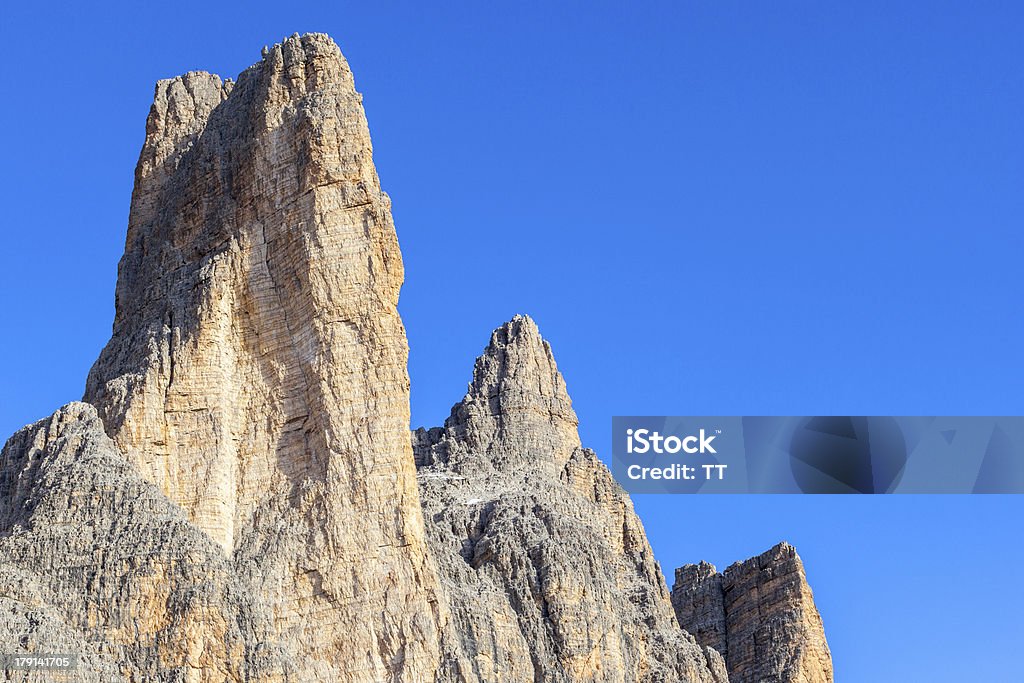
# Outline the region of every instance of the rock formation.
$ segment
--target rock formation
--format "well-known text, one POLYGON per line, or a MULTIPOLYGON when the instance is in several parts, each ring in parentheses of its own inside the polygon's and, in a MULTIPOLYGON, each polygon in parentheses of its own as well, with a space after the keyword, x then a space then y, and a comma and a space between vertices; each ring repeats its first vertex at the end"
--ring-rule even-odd
POLYGON ((430 676, 438 658, 435 578, 427 558, 408 433, 409 411, 406 338, 396 307, 404 273, 388 199, 378 184, 362 102, 345 59, 328 36, 310 35, 285 40, 232 84, 209 74, 192 73, 158 84, 136 175, 125 254, 120 262, 113 336, 89 375, 85 400, 95 405, 110 437, 142 473, 233 558, 257 593, 268 598, 275 631, 290 639, 297 659, 326 679, 379 681, 396 671, 418 678, 430 676), (331 651, 342 641, 356 656, 340 663, 331 651))
MULTIPOLYGON (((80 666, 66 681, 429 683, 626 681, 727 683, 725 652, 752 667, 761 651, 742 641, 719 648, 678 628, 665 582, 630 501, 592 451, 581 448, 575 414, 549 347, 530 318, 518 317, 497 330, 476 365, 468 392, 442 427, 410 434, 406 336, 396 306, 404 271, 387 198, 379 186, 361 100, 346 62, 330 37, 314 34, 286 39, 233 82, 198 71, 158 83, 136 174, 125 251, 119 267, 113 335, 89 374, 84 399, 13 435, 0 454, 0 653, 79 653, 80 666)), ((731 601, 759 600, 765 586, 745 581, 731 601)), ((23 680, 50 680, 50 674, 36 671, 23 680)))
POLYGON ((832 683, 833 677, 832 662, 823 627, 801 560, 793 547, 786 543, 781 543, 761 555, 732 565, 721 575, 707 562, 677 568, 671 598, 680 626, 694 635, 701 644, 715 649, 725 657, 731 683, 832 683))
POLYGON ((675 625, 665 582, 630 500, 592 451, 580 447, 576 417, 551 351, 531 319, 519 316, 496 330, 476 366, 465 398, 454 407, 443 428, 416 431, 414 438, 420 488, 429 541, 441 575, 459 638, 455 649, 471 668, 458 673, 474 681, 726 681, 724 663, 716 651, 700 647, 675 625))

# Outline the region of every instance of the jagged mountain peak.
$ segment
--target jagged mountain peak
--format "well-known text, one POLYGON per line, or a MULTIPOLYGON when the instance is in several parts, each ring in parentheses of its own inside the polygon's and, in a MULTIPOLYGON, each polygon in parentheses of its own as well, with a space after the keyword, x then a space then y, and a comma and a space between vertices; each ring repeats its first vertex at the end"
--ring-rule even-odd
POLYGON ((477 359, 474 368, 472 381, 468 385, 466 398, 492 397, 519 386, 527 385, 535 390, 539 398, 551 398, 562 402, 571 403, 567 393, 564 380, 557 369, 550 345, 542 336, 536 322, 527 315, 517 314, 512 319, 496 328, 492 333, 488 345, 477 359), (534 386, 530 381, 536 377, 542 381, 534 386))
POLYGON ((717 652, 700 646, 676 624, 665 582, 631 501, 593 451, 580 447, 576 416, 551 349, 531 317, 519 315, 495 329, 486 348, 476 361, 469 388, 443 427, 417 430, 412 436, 428 538, 451 607, 456 636, 453 666, 469 667, 473 681, 550 681, 727 683, 724 661, 717 652))
POLYGON ((527 315, 517 315, 493 331, 488 345, 475 362, 472 379, 462 400, 454 406, 442 430, 435 430, 418 440, 418 461, 444 461, 456 466, 470 458, 477 460, 483 458, 499 470, 529 466, 556 476, 580 443, 577 418, 567 391, 565 381, 558 369, 549 343, 543 339, 535 322, 527 315), (422 447, 439 445, 431 456, 422 447))

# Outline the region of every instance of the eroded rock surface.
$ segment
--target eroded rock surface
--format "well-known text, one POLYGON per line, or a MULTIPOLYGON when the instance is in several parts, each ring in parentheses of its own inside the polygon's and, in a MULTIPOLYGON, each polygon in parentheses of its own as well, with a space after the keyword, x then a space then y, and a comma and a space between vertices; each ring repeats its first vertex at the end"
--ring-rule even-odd
POLYGON ((304 680, 365 681, 428 679, 434 674, 444 616, 437 613, 436 576, 428 560, 408 432, 409 410, 406 339, 396 306, 404 271, 387 198, 377 180, 367 124, 349 66, 330 37, 314 34, 284 40, 232 83, 202 72, 159 82, 136 174, 125 252, 119 267, 113 335, 89 375, 85 400, 96 406, 109 435, 132 463, 233 559, 244 583, 265 601, 274 632, 288 643, 304 680))
POLYGON ((449 669, 472 681, 726 681, 723 662, 716 651, 702 647, 676 626, 665 582, 629 498, 592 451, 580 447, 576 418, 550 349, 531 319, 519 316, 496 330, 476 366, 465 399, 454 407, 444 427, 414 432, 419 482, 430 545, 435 554, 456 627, 458 660, 449 669))
POLYGON ((731 683, 833 683, 833 673, 831 656, 820 617, 800 558, 791 544, 781 543, 759 556, 732 565, 721 575, 707 562, 677 568, 672 594, 672 602, 680 625, 695 636, 701 644, 717 649, 725 657, 731 683))
POLYGON ((72 402, 47 419, 18 431, 4 447, 0 464, 0 653, 80 654, 78 668, 65 679, 62 674, 34 672, 27 680, 132 681, 284 681, 286 672, 294 670, 287 650, 278 646, 267 611, 246 588, 234 566, 212 539, 188 520, 183 511, 140 474, 111 441, 91 405, 72 402))
MULTIPOLYGON (((388 199, 379 186, 362 105, 347 63, 330 37, 315 34, 285 39, 233 83, 199 71, 158 83, 136 174, 125 252, 119 267, 113 335, 88 376, 85 398, 14 434, 0 455, 0 653, 80 653, 80 666, 65 681, 420 683, 727 682, 722 650, 760 667, 758 644, 730 638, 754 625, 729 621, 730 605, 772 594, 802 619, 779 620, 780 629, 802 628, 805 604, 785 572, 781 586, 737 573, 735 597, 721 589, 728 644, 719 648, 678 628, 667 589, 632 503, 591 450, 582 449, 564 380, 532 320, 520 316, 497 329, 475 368, 469 390, 443 427, 409 434, 407 341, 396 307, 403 270, 388 199)), ((32 674, 24 680, 51 680, 51 673, 32 674)))
POLYGON ((697 564, 687 565, 676 570, 671 599, 679 624, 696 638, 701 644, 712 647, 724 656, 727 652, 727 639, 724 603, 723 578, 711 563, 701 562, 697 564))

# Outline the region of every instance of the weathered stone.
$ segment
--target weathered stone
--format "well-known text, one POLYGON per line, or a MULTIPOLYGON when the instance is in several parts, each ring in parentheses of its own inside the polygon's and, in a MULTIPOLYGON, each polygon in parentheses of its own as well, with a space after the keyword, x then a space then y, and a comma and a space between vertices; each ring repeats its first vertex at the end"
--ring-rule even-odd
POLYGON ((367 125, 349 66, 330 37, 315 34, 286 39, 232 84, 209 74, 195 73, 159 82, 136 175, 125 254, 120 263, 113 335, 89 375, 85 399, 96 406, 110 436, 141 472, 235 560, 242 577, 267 604, 274 632, 286 640, 304 680, 370 681, 431 678, 439 658, 438 637, 444 617, 436 612, 436 579, 427 555, 408 432, 409 408, 406 337, 396 307, 403 269, 387 196, 380 190, 367 125))
POLYGON ((459 637, 450 670, 472 681, 726 681, 724 663, 715 651, 701 647, 676 627, 665 583, 630 500, 592 451, 580 448, 575 415, 550 349, 530 318, 519 316, 493 332, 490 344, 478 360, 465 399, 455 406, 443 429, 417 430, 414 439, 428 537, 439 567, 459 637))
POLYGON ((700 643, 716 649, 725 656, 731 683, 833 683, 833 671, 830 651, 826 641, 822 621, 815 605, 802 563, 794 548, 785 542, 745 562, 732 565, 719 575, 711 564, 688 565, 676 570, 676 580, 672 592, 672 601, 681 627, 694 634, 700 643))
MULTIPOLYGON (((72 402, 47 419, 16 432, 0 454, 0 628, 0 653, 80 654, 80 662, 68 681, 282 681, 293 667, 286 651, 276 645, 269 616, 243 584, 223 550, 198 528, 115 448, 91 405, 72 402)), ((37 671, 28 680, 50 681, 56 675, 37 671)))
MULTIPOLYGON (((728 646, 703 645, 677 626, 665 583, 631 502, 592 451, 581 448, 575 414, 549 347, 530 318, 518 317, 496 330, 475 368, 467 394, 442 427, 409 434, 407 343, 396 305, 404 273, 387 197, 380 189, 361 101, 346 61, 330 38, 317 34, 286 39, 232 83, 199 71, 158 83, 136 174, 124 257, 119 267, 113 335, 89 375, 84 399, 13 435, 0 456, 0 653, 79 653, 81 666, 65 680, 189 682, 500 683, 634 682, 727 683, 721 649, 742 658, 745 666, 775 666, 775 655, 732 635, 755 626, 729 617, 763 594, 804 618, 802 592, 788 590, 792 566, 779 586, 737 574, 735 595, 718 579, 728 646)), ((772 621, 773 637, 811 642, 795 618, 772 621)), ((31 673, 24 680, 49 680, 49 673, 31 673)), ((711 608, 691 598, 694 614, 711 608)), ((712 580, 713 568, 690 581, 712 580)))
POLYGON ((727 658, 728 653, 722 577, 711 563, 702 562, 678 568, 675 573, 675 580, 671 594, 672 603, 679 623, 702 644, 713 648, 727 658))
POLYGON ((578 422, 561 375, 557 370, 550 346, 540 335, 535 323, 527 316, 517 316, 511 321, 493 331, 488 347, 475 363, 472 380, 462 401, 455 405, 445 425, 444 437, 431 456, 444 462, 451 468, 480 466, 482 458, 490 467, 500 471, 513 471, 529 465, 553 475, 559 472, 580 444, 577 428, 578 422))

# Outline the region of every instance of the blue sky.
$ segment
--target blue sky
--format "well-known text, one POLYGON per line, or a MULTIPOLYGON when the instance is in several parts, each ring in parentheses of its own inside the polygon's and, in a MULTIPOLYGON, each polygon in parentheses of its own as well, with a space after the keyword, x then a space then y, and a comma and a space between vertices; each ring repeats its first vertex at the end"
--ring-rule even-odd
MULTIPOLYGON (((110 332, 117 258, 122 251, 133 172, 155 80, 198 68, 232 77, 259 57, 261 47, 295 31, 332 33, 351 62, 368 114, 382 183, 391 196, 408 275, 400 307, 410 334, 413 424, 438 425, 461 394, 491 329, 519 311, 533 315, 551 342, 576 404, 584 442, 608 454, 612 414, 1022 414, 1023 363, 1024 87, 1020 50, 1024 11, 1018 2, 370 3, 248 3, 3 4, 6 56, 0 69, 2 135, 0 265, 0 432, 6 434, 81 395, 86 373, 110 332)), ((704 558, 723 567, 787 538, 805 557, 842 682, 1007 680, 1022 633, 1020 497, 645 497, 635 501, 664 568, 704 558)))

